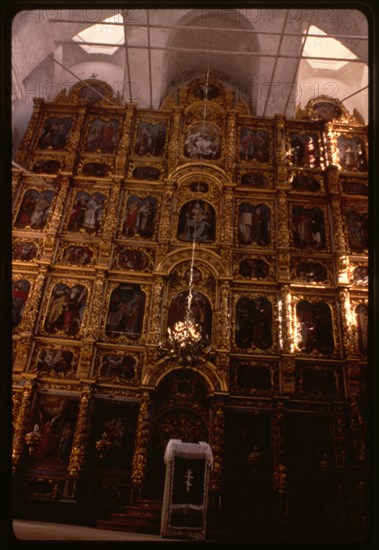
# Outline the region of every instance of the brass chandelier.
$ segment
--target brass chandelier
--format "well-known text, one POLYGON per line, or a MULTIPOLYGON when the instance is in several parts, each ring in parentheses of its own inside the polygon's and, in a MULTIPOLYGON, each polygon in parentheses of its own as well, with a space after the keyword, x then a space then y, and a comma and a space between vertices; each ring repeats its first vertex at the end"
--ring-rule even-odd
MULTIPOLYGON (((193 278, 195 258, 197 219, 195 216, 192 238, 192 250, 190 271, 186 309, 184 320, 176 322, 172 328, 168 326, 166 345, 161 348, 161 352, 178 358, 179 363, 185 366, 191 366, 198 363, 201 354, 205 352, 205 348, 209 347, 209 334, 203 335, 201 325, 197 323, 192 312, 193 290, 193 278)), ((206 114, 206 102, 208 98, 209 84, 209 66, 207 68, 205 83, 204 106, 202 124, 202 132, 205 128, 206 114)), ((202 160, 204 151, 200 150, 199 160, 202 160)))

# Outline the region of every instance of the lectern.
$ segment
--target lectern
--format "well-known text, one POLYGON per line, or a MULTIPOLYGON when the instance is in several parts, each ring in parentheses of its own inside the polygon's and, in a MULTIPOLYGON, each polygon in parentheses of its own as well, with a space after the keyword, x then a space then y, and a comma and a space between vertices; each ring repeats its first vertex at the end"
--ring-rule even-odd
POLYGON ((164 460, 166 464, 166 471, 161 521, 161 537, 168 537, 182 536, 198 540, 204 540, 206 532, 206 517, 208 496, 209 472, 212 467, 212 452, 210 447, 206 442, 190 443, 175 439, 171 439, 168 443, 165 451, 164 460))

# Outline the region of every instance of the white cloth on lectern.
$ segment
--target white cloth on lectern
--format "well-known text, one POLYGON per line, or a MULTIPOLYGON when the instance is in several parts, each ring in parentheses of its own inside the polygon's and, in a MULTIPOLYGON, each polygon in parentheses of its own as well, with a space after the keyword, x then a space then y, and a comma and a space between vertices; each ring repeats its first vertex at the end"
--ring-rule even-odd
POLYGON ((213 456, 212 451, 210 447, 206 442, 192 443, 184 442, 178 439, 170 439, 167 445, 164 456, 164 462, 167 464, 173 460, 177 456, 185 458, 194 459, 206 459, 211 468, 213 464, 213 456))

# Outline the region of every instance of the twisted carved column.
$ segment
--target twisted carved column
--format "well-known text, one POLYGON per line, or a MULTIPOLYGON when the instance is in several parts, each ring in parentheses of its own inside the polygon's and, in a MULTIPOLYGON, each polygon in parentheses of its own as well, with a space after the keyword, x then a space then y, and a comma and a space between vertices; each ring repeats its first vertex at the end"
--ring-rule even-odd
POLYGON ((79 154, 79 142, 81 137, 87 110, 86 106, 80 106, 78 112, 78 116, 76 121, 75 126, 71 134, 69 139, 68 150, 66 154, 65 159, 66 163, 65 170, 72 172, 74 168, 75 163, 79 154))
POLYGON ((151 397, 149 391, 144 391, 142 395, 139 412, 135 444, 135 448, 132 465, 132 473, 131 477, 132 483, 135 489, 133 497, 138 500, 139 494, 145 479, 148 454, 148 448, 150 431, 151 417, 151 397))
POLYGON ((84 463, 85 455, 85 449, 88 433, 88 427, 91 398, 91 390, 89 387, 83 390, 80 401, 77 421, 73 441, 73 443, 68 470, 69 475, 74 476, 78 476, 81 472, 84 463))
POLYGON ((282 314, 281 324, 282 334, 282 351, 285 353, 291 353, 293 346, 292 321, 291 299, 291 295, 290 290, 288 285, 283 285, 280 294, 282 314))
POLYGON ((124 124, 122 128, 122 136, 119 144, 117 157, 116 160, 116 175, 123 175, 125 171, 125 166, 129 148, 130 144, 131 135, 131 131, 136 105, 128 105, 126 109, 124 124))
POLYGON ((153 344, 158 344, 160 340, 161 336, 162 305, 163 282, 161 279, 157 279, 154 284, 152 294, 152 308, 151 312, 149 332, 148 337, 148 343, 153 344))
POLYGON ((170 141, 168 151, 168 163, 169 173, 173 171, 177 167, 180 155, 180 131, 182 111, 182 107, 174 107, 174 114, 172 120, 172 127, 170 141))
POLYGON ((44 101, 40 98, 34 98, 33 100, 34 104, 33 113, 28 125, 28 127, 23 137, 19 147, 16 159, 17 163, 24 167, 26 167, 27 162, 30 151, 30 144, 32 143, 32 139, 38 124, 42 108, 44 101))
POLYGON ((230 351, 230 290, 230 286, 228 282, 223 282, 221 287, 220 294, 220 305, 219 328, 219 349, 223 351, 230 351))
POLYGON ((352 321, 352 315, 350 301, 350 297, 349 292, 347 288, 341 288, 338 293, 342 321, 343 331, 343 343, 347 357, 354 354, 354 349, 355 333, 356 331, 354 323, 352 321))
POLYGON ((288 484, 288 469, 286 464, 285 455, 284 417, 284 404, 279 402, 276 405, 274 409, 273 427, 274 443, 274 483, 275 505, 275 514, 279 517, 288 517, 288 496, 287 492, 288 484))
POLYGON ((17 470, 24 447, 24 439, 27 429, 28 421, 30 417, 31 409, 32 392, 33 390, 32 386, 25 388, 22 394, 21 402, 19 406, 18 415, 15 423, 15 427, 13 439, 12 466, 13 473, 17 470))
MULTIPOLYGON (((211 491, 220 495, 223 485, 223 457, 224 437, 225 415, 225 407, 224 402, 218 401, 213 406, 213 410, 210 440, 210 445, 213 455, 213 467, 211 477, 210 489, 211 491)), ((218 506, 221 505, 219 501, 218 506)))
POLYGON ((276 131, 275 135, 276 149, 276 179, 278 187, 288 187, 287 163, 286 154, 285 127, 285 115, 276 115, 276 131))
POLYGON ((97 338, 102 319, 103 297, 104 293, 104 289, 105 271, 98 271, 94 284, 92 296, 91 310, 90 315, 90 321, 87 325, 85 333, 84 338, 93 340, 97 338))
POLYGON ((173 185, 169 183, 169 187, 166 187, 164 195, 163 202, 161 210, 161 216, 159 226, 159 242, 168 242, 170 239, 170 235, 172 227, 172 209, 173 189, 173 185))
POLYGON ((233 171, 236 153, 236 115, 237 111, 233 110, 229 110, 226 123, 226 133, 225 156, 225 173, 232 175, 233 171))
POLYGON ((233 193, 232 189, 227 188, 224 192, 223 205, 223 221, 221 229, 221 241, 222 245, 232 246, 233 242, 233 193))

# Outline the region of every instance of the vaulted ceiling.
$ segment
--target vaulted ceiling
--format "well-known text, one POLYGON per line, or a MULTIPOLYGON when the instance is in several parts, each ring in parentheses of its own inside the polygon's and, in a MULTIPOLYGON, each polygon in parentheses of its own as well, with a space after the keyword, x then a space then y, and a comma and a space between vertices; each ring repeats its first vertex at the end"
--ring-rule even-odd
POLYGON ((61 90, 94 75, 108 82, 126 101, 136 102, 140 108, 158 108, 166 95, 176 96, 178 86, 203 75, 208 71, 236 93, 236 98, 245 101, 253 115, 270 117, 279 112, 293 118, 297 105, 303 107, 311 97, 325 95, 343 100, 349 112, 356 108, 368 122, 368 25, 365 15, 358 10, 314 9, 193 9, 76 10, 40 10, 19 12, 12 22, 12 91, 14 155, 32 113, 34 96, 52 100, 61 90))

